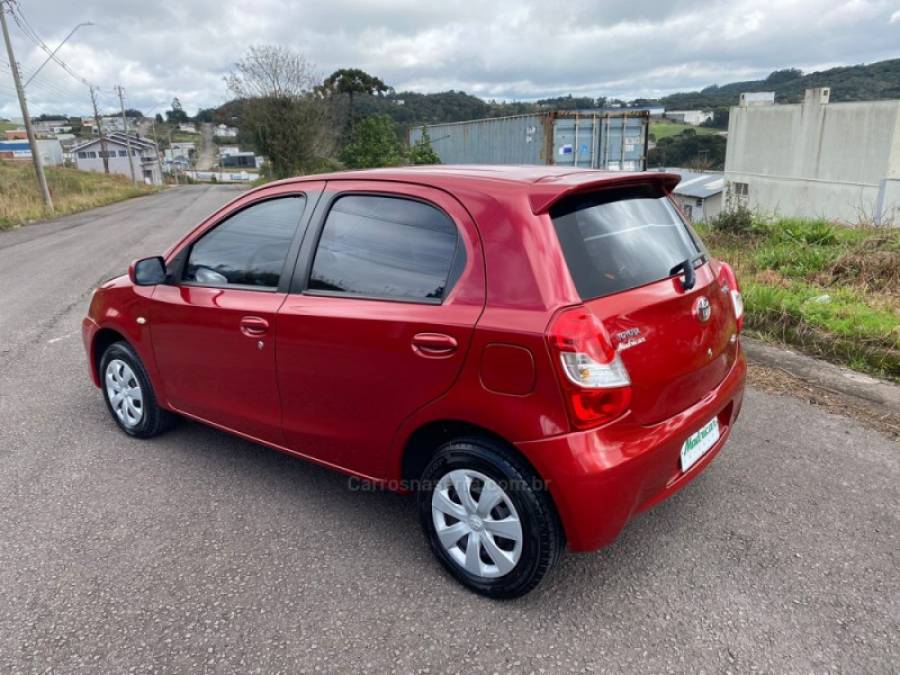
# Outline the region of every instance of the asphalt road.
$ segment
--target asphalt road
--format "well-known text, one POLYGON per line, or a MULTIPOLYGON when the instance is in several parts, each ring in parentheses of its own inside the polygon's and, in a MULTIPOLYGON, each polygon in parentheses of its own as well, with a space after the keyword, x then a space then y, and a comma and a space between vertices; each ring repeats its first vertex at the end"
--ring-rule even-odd
POLYGON ((228 187, 182 188, 0 235, 0 672, 353 672, 366 670, 503 672, 626 671, 658 672, 797 671, 895 672, 900 659, 900 449, 891 439, 796 400, 750 390, 733 438, 715 463, 685 491, 631 523, 614 547, 589 555, 565 555, 555 572, 530 596, 504 604, 476 597, 455 584, 432 559, 418 530, 412 499, 391 494, 350 492, 344 477, 191 422, 149 443, 130 439, 117 430, 87 377, 78 328, 94 284, 125 269, 131 258, 157 253, 236 191, 228 187))

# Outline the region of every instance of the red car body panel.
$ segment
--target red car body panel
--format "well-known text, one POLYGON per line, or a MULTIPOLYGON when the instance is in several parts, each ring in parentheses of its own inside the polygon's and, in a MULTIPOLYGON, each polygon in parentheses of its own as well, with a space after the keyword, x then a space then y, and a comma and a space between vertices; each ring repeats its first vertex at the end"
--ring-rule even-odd
POLYGON ((108 282, 96 292, 83 328, 93 381, 97 384, 95 340, 112 330, 130 342, 141 357, 162 406, 284 451, 403 490, 404 456, 416 431, 439 422, 466 423, 509 441, 548 483, 571 550, 589 550, 611 543, 630 517, 681 488, 707 466, 726 441, 740 410, 746 369, 727 292, 721 291, 714 261, 697 268, 697 288, 686 294, 673 277, 582 304, 547 212, 559 199, 577 192, 652 182, 670 192, 678 177, 662 173, 609 173, 545 167, 430 167, 351 172, 282 181, 248 192, 214 213, 164 254, 170 266, 202 234, 245 205, 275 196, 305 193, 307 200, 298 235, 294 279, 274 292, 173 283, 148 287, 135 286, 126 276, 108 282), (332 200, 345 192, 399 195, 427 201, 454 220, 467 255, 465 270, 440 305, 321 295, 303 289, 320 228, 332 200), (615 335, 637 325, 647 328, 646 343, 622 353, 634 384, 634 402, 625 416, 592 430, 573 431, 547 339, 548 326, 559 311, 583 304, 615 335), (679 451, 687 436, 717 416, 722 434, 715 446, 686 472, 680 472, 679 451), (709 297, 715 319, 700 328, 692 317, 692 302, 700 292, 709 297), (264 324, 244 325, 246 317, 261 320, 264 324))

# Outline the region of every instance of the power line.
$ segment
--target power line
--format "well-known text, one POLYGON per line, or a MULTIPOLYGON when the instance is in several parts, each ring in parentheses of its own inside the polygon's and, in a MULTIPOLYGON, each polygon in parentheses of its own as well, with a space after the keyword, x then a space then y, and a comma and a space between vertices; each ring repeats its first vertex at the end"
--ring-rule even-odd
POLYGON ((45 208, 53 213, 53 203, 44 172, 42 159, 32 124, 23 87, 20 78, 6 19, 6 13, 0 4, 0 27, 6 46, 8 58, 17 92, 24 124, 26 130, 39 189, 42 195, 45 208))
POLYGON ((48 54, 51 59, 72 77, 88 87, 92 86, 87 80, 72 69, 54 53, 54 51, 46 45, 28 21, 22 12, 17 0, 8 0, 8 5, 10 9, 10 13, 14 21, 22 33, 46 53, 48 54))

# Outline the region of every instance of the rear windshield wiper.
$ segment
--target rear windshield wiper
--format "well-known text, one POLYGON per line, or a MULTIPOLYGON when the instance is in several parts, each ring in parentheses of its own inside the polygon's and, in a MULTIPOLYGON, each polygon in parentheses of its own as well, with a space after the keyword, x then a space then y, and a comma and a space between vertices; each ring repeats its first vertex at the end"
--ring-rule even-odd
POLYGON ((682 282, 682 286, 685 291, 690 290, 696 285, 696 277, 694 269, 694 265, 697 260, 705 260, 705 253, 699 253, 684 260, 676 265, 670 270, 669 275, 671 276, 679 274, 684 271, 684 278, 682 282))

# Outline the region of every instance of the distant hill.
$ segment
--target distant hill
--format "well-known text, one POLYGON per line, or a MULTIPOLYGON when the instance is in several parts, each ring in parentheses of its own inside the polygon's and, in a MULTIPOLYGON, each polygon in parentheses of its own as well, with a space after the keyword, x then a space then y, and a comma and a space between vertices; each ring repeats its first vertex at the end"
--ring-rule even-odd
POLYGON ((720 86, 712 85, 697 92, 676 93, 662 98, 658 101, 669 110, 728 107, 738 104, 740 92, 775 91, 776 101, 786 103, 799 102, 808 88, 827 86, 831 88, 831 100, 837 102, 900 98, 900 58, 870 64, 841 67, 805 74, 796 69, 775 70, 766 79, 737 82, 720 86))
MULTIPOLYGON (((738 103, 740 92, 775 91, 777 102, 799 102, 808 87, 831 86, 831 101, 849 101, 900 98, 900 58, 871 64, 843 67, 805 74, 796 69, 776 70, 765 79, 710 86, 700 91, 677 93, 656 100, 638 99, 630 105, 641 106, 661 104, 668 109, 718 109, 727 113, 727 108, 738 103)), ((603 98, 565 96, 531 102, 508 102, 488 101, 464 92, 452 90, 438 93, 393 92, 383 96, 356 95, 355 104, 356 114, 362 116, 378 113, 387 114, 402 127, 433 123, 451 122, 553 110, 582 109, 622 103, 603 98)), ((202 121, 240 125, 241 101, 230 101, 217 108, 201 110, 196 119, 202 121)), ((722 114, 718 126, 727 126, 727 114, 722 114)))

